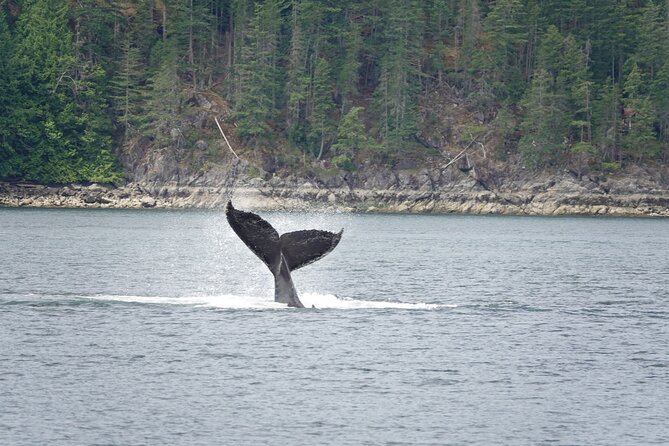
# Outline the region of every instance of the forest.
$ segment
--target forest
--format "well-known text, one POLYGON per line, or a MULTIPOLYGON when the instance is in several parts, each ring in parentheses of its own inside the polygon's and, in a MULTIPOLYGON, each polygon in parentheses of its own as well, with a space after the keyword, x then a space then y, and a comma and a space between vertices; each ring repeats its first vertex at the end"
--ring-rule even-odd
MULTIPOLYGON (((629 163, 667 162, 669 148, 669 0, 263 0, 0 0, 0 179, 21 179, 47 183, 114 182, 124 178, 117 156, 134 141, 145 136, 158 143, 170 139, 193 92, 210 95, 230 106, 224 121, 234 128, 235 138, 250 150, 295 153, 312 160, 327 160, 340 169, 353 170, 363 159, 392 165, 408 153, 439 151, 425 136, 444 123, 438 101, 455 95, 479 117, 470 134, 493 132, 495 158, 538 170, 570 165, 612 170, 629 163)), ((201 137, 197 129, 188 129, 182 137, 190 145, 201 137)))

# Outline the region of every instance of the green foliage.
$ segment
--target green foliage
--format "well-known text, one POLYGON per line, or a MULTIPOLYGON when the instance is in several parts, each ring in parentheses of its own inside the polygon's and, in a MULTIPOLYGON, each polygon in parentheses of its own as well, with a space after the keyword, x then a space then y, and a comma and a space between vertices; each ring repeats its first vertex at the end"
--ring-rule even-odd
POLYGON ((496 154, 498 159, 506 161, 508 159, 508 155, 514 144, 514 136, 517 130, 517 123, 514 114, 504 106, 498 112, 495 119, 492 123, 492 127, 495 133, 500 137, 503 142, 501 148, 500 146, 496 154))
POLYGON ((315 70, 313 82, 313 108, 308 120, 311 131, 310 135, 315 144, 319 149, 316 151, 318 160, 322 157, 326 146, 331 139, 336 128, 333 117, 335 109, 335 104, 332 99, 333 98, 332 85, 332 75, 329 63, 326 58, 321 58, 318 62, 315 70))
POLYGON ((346 155, 339 155, 332 158, 332 163, 340 169, 347 171, 354 171, 355 167, 350 157, 346 155))
POLYGON ((55 183, 64 183, 76 181, 115 181, 120 177, 111 154, 111 121, 105 113, 106 103, 98 89, 105 74, 100 67, 86 61, 77 60, 71 31, 67 26, 68 11, 65 4, 56 0, 49 0, 45 2, 28 2, 16 25, 16 44, 9 62, 14 70, 17 102, 21 107, 13 106, 9 112, 10 119, 5 130, 8 134, 6 143, 12 148, 9 169, 4 168, 2 174, 22 177, 26 179, 55 183))
MULTIPOLYGON (((180 2, 157 0, 100 1, 28 0, 1 4, 0 11, 0 178, 16 177, 51 182, 80 181, 112 181, 120 177, 112 147, 127 146, 146 134, 159 144, 171 144, 170 129, 198 134, 212 129, 195 129, 184 116, 189 105, 187 98, 209 93, 228 101, 233 111, 227 117, 243 142, 255 147, 270 148, 281 157, 296 148, 317 159, 332 157, 343 170, 361 149, 376 149, 385 161, 409 157, 418 127, 428 131, 443 120, 441 108, 429 108, 435 93, 464 102, 456 119, 473 114, 503 142, 497 156, 518 153, 526 165, 537 169, 559 165, 581 170, 591 165, 659 160, 669 143, 669 20, 666 1, 550 0, 373 0, 362 2, 351 0, 187 0, 180 2), (284 148, 274 141, 288 141, 292 147, 284 148)), ((462 131, 449 134, 451 144, 462 131)))
POLYGON ((420 41, 422 30, 422 12, 418 1, 396 2, 385 3, 385 13, 381 22, 383 56, 380 60, 380 69, 379 84, 375 91, 375 107, 378 117, 378 125, 386 148, 397 147, 416 132, 417 122, 417 92, 420 86, 418 76, 421 53, 420 41))
POLYGON ((591 164, 597 154, 597 149, 589 143, 581 141, 571 146, 569 150, 572 165, 580 176, 588 165, 591 164))
POLYGON ((597 151, 595 147, 590 144, 586 142, 579 142, 570 147, 570 153, 574 155, 585 156, 592 156, 596 155, 597 151))
MULTIPOLYGON (((167 141, 173 128, 177 128, 181 110, 181 84, 178 72, 178 49, 174 41, 160 41, 155 44, 151 52, 150 67, 150 77, 152 81, 146 99, 142 101, 143 119, 136 119, 141 126, 143 132, 155 135, 159 141, 167 141)), ((141 104, 136 99, 135 104, 141 104)))
POLYGON ((4 10, 0 8, 0 178, 12 176, 16 175, 18 168, 18 158, 11 142, 12 137, 10 113, 17 99, 18 93, 14 87, 12 80, 14 76, 12 65, 8 62, 12 59, 12 42, 10 33, 4 10))
POLYGON ((337 154, 344 155, 353 155, 357 150, 371 148, 377 148, 378 146, 368 135, 365 129, 364 124, 361 119, 360 114, 362 107, 354 107, 347 113, 346 113, 340 122, 337 134, 337 139, 335 143, 332 147, 333 151, 337 154))
POLYGON ((634 58, 645 74, 645 78, 650 81, 654 79, 669 54, 666 45, 669 34, 669 30, 667 27, 667 19, 663 16, 662 7, 655 3, 649 1, 639 18, 638 31, 638 45, 634 55, 634 58))
POLYGON ((545 70, 550 77, 551 84, 556 80, 560 71, 564 38, 556 26, 550 25, 541 39, 538 51, 537 62, 538 66, 545 70))
POLYGON ((532 168, 540 168, 557 163, 561 158, 564 148, 565 122, 566 118, 560 96, 551 89, 551 74, 546 69, 537 69, 529 91, 523 103, 525 110, 525 117, 521 125, 523 135, 519 142, 519 150, 525 164, 532 168))
MULTIPOLYGON (((157 9, 164 14, 162 39, 163 43, 173 47, 180 56, 173 61, 172 69, 178 70, 185 84, 196 90, 210 85, 212 75, 217 69, 216 49, 212 42, 212 32, 216 29, 218 17, 214 14, 213 2, 202 0, 187 0, 175 2, 168 2, 163 0, 163 7, 157 9)), ((152 10, 148 6, 146 10, 152 10)))
POLYGON ((621 167, 620 163, 614 162, 602 162, 600 166, 601 169, 605 172, 610 172, 608 173, 619 171, 621 167))
POLYGON ((143 81, 141 70, 141 56, 140 51, 131 41, 130 34, 125 35, 121 47, 120 66, 110 84, 110 97, 114 103, 114 109, 117 115, 116 120, 123 130, 124 142, 128 140, 135 135, 142 124, 143 112, 143 106, 145 95, 142 87, 143 81))
POLYGON ((669 61, 666 61, 656 75, 651 87, 651 100, 655 109, 655 116, 657 116, 657 122, 660 140, 666 144, 669 140, 669 61))
POLYGON ((348 29, 342 30, 339 39, 342 45, 343 52, 340 56, 341 61, 338 67, 336 88, 340 95, 342 110, 348 109, 352 98, 358 94, 358 88, 359 70, 361 66, 360 55, 362 44, 362 39, 360 25, 354 21, 347 22, 348 29))
POLYGON ((277 83, 278 41, 281 22, 278 0, 269 0, 263 4, 257 3, 247 28, 247 32, 241 35, 244 41, 241 51, 240 59, 236 67, 236 80, 239 90, 236 98, 234 115, 237 125, 237 132, 240 137, 256 145, 270 133, 269 121, 275 116, 278 92, 277 83))
POLYGON ((521 0, 498 0, 493 5, 485 21, 484 25, 489 43, 490 49, 481 68, 490 79, 493 90, 499 98, 503 99, 509 96, 517 99, 522 93, 524 83, 521 74, 522 68, 522 50, 528 42, 528 30, 526 24, 526 9, 521 0))
POLYGON ((480 2, 477 0, 463 0, 459 2, 458 12, 456 20, 462 36, 460 42, 456 44, 458 48, 457 71, 462 72, 461 81, 467 89, 471 88, 476 74, 474 69, 473 58, 480 41, 482 26, 482 18, 480 10, 480 2))
POLYGON ((625 82, 623 90, 625 95, 623 102, 625 113, 625 124, 623 140, 623 146, 625 153, 639 160, 646 158, 652 158, 658 156, 661 150, 661 146, 654 133, 652 107, 649 96, 643 94, 644 83, 638 65, 634 62, 625 82))
POLYGON ((594 126, 593 137, 593 141, 600 150, 602 155, 602 160, 606 162, 613 161, 618 162, 620 158, 621 140, 621 124, 622 120, 621 109, 621 97, 620 86, 614 82, 610 77, 601 87, 599 97, 593 104, 593 120, 594 126))

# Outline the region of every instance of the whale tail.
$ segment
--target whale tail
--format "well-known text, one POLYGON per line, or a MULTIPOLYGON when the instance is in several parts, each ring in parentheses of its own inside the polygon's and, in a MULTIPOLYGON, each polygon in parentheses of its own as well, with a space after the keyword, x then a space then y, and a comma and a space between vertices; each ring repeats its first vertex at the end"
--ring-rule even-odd
POLYGON ((226 218, 234 231, 253 253, 263 261, 275 277, 275 301, 284 303, 294 307, 304 307, 298 297, 293 284, 290 272, 314 262, 323 257, 334 249, 340 241, 343 231, 336 233, 319 230, 304 230, 286 233, 281 235, 266 221, 256 214, 235 209, 230 200, 226 207, 226 218))

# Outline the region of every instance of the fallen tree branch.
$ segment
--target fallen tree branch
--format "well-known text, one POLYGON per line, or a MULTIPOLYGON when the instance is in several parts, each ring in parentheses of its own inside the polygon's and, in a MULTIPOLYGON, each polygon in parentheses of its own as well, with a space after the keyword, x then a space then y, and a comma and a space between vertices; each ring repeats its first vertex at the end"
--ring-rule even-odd
MULTIPOLYGON (((449 167, 451 165, 459 160, 464 155, 467 150, 471 148, 474 144, 474 143, 478 142, 480 135, 479 136, 475 136, 465 148, 454 157, 451 161, 441 168, 441 169, 445 169, 449 167)), ((484 137, 488 136, 488 132, 484 137)))
POLYGON ((236 153, 230 144, 225 134, 224 133, 222 128, 217 118, 218 117, 214 117, 216 123, 227 145, 234 156, 239 160, 240 160, 240 158, 236 153))
POLYGON ((459 160, 472 145, 473 145, 477 138, 474 138, 465 148, 452 159, 449 163, 442 167, 442 169, 446 169, 447 168, 451 165, 459 160))

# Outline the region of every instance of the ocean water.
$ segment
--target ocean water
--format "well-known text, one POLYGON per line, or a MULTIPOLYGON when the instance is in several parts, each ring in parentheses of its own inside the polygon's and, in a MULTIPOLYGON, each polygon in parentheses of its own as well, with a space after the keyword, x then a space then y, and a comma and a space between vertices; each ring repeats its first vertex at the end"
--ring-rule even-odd
POLYGON ((0 209, 0 445, 217 445, 221 444, 444 445, 630 445, 669 444, 669 219, 559 218, 262 213, 281 232, 309 228, 345 231, 340 245, 327 257, 294 273, 293 280, 307 309, 292 309, 273 302, 273 280, 266 268, 230 230, 221 211, 104 210, 44 210, 0 209))

